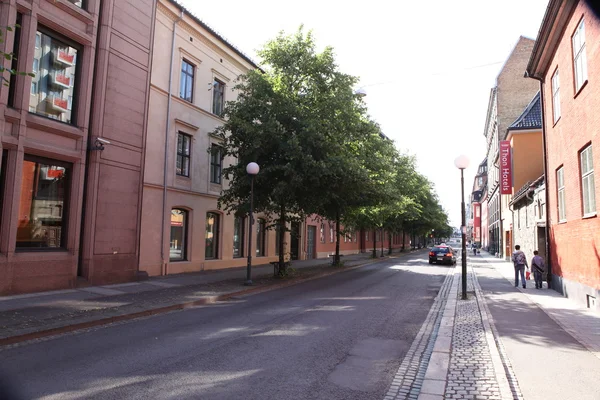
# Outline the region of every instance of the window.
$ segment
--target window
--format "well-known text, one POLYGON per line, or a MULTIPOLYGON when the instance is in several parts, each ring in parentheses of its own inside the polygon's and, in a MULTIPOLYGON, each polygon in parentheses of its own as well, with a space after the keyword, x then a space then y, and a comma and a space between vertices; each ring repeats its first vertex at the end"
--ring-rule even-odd
POLYGON ((217 79, 214 79, 213 86, 213 114, 220 116, 222 115, 224 107, 224 100, 225 84, 217 79))
POLYGON ((215 145, 213 144, 211 148, 211 153, 210 176, 210 183, 221 184, 221 180, 222 160, 223 150, 221 146, 215 145))
POLYGON ((333 243, 334 241, 334 229, 332 224, 330 222, 329 224, 329 229, 330 243, 333 243))
POLYGON ((365 241, 369 241, 369 231, 365 231, 365 241))
MULTIPOLYGON (((11 69, 17 70, 18 66, 19 49, 20 47, 21 34, 22 14, 18 12, 16 20, 16 24, 20 26, 14 29, 14 40, 13 47, 12 51, 13 55, 11 62, 11 69)), ((9 75, 9 81, 8 106, 14 108, 15 95, 16 83, 17 75, 9 75)), ((0 82, 1 85, 5 82, 0 82)))
POLYGON ((32 82, 31 85, 31 94, 37 94, 37 84, 36 82, 32 82))
POLYGON ((44 249, 65 247, 66 243, 65 229, 67 224, 68 194, 71 164, 43 158, 25 155, 22 172, 21 195, 19 207, 19 216, 16 245, 17 249, 44 249))
POLYGON ((8 156, 8 151, 6 150, 2 150, 2 154, 1 152, 2 159, 0 163, 0 217, 1 219, 4 201, 4 197, 6 177, 7 160, 8 156))
POLYGON ((240 217, 236 217, 234 220, 233 243, 233 257, 236 258, 243 257, 244 253, 243 248, 244 250, 244 240, 245 236, 244 223, 244 219, 240 217))
POLYGON ((583 211, 585 216, 596 214, 595 193, 594 173, 593 166, 593 161, 592 146, 590 145, 580 152, 580 164, 582 180, 583 211))
POLYGON ((553 122, 557 122, 561 115, 559 90, 560 88, 559 73, 558 68, 553 75, 551 80, 552 92, 553 117, 553 122))
POLYGON ((264 219, 257 219, 256 224, 257 225, 256 230, 256 257, 265 256, 265 246, 266 224, 264 219))
POLYGON ((38 31, 38 33, 36 33, 35 44, 35 49, 40 49, 41 47, 41 35, 38 31))
POLYGON ((171 221, 170 244, 170 261, 182 261, 187 260, 187 228, 188 214, 186 210, 175 208, 171 210, 171 221))
POLYGON ((36 93, 31 94, 29 106, 35 108, 35 113, 53 119, 70 124, 74 122, 72 105, 69 101, 69 97, 77 95, 75 90, 77 71, 78 51, 74 46, 43 32, 37 31, 40 38, 40 47, 35 49, 32 67, 36 75, 31 81, 36 83, 36 93))
POLYGON ((219 226, 219 214, 210 212, 206 216, 206 222, 205 245, 205 259, 213 259, 218 258, 218 248, 219 226))
POLYGON ((176 174, 182 176, 189 177, 190 161, 191 136, 182 133, 178 133, 177 142, 177 151, 176 170, 176 174))
POLYGON ((559 222, 565 221, 566 219, 565 191, 564 182, 564 167, 562 167, 557 170, 556 174, 557 178, 557 185, 558 207, 558 216, 559 222))
POLYGON ((577 92, 583 85, 587 79, 587 64, 585 44, 585 31, 584 20, 582 20, 574 32, 572 39, 575 80, 575 91, 577 92))
POLYGON ((279 235, 280 231, 280 227, 278 223, 275 228, 275 255, 279 255, 280 238, 279 235))
POLYGON ((321 223, 320 230, 320 241, 321 243, 325 243, 325 235, 324 231, 325 227, 324 223, 321 223))
POLYGON ((353 235, 354 242, 356 243, 357 241, 357 232, 355 231, 353 235))
POLYGON ((185 100, 189 102, 193 102, 193 95, 194 73, 194 66, 190 63, 183 59, 182 63, 182 67, 180 85, 180 97, 185 100))

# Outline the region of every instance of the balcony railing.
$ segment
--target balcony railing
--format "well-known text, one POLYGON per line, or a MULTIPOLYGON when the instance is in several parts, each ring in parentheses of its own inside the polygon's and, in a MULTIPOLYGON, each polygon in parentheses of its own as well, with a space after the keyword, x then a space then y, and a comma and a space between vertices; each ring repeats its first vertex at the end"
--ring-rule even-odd
POLYGON ((69 66, 73 66, 75 61, 75 55, 73 54, 69 54, 66 50, 58 48, 53 51, 54 53, 54 57, 55 61, 64 65, 69 66))
POLYGON ((48 96, 47 99, 50 108, 54 110, 62 113, 70 111, 68 107, 68 101, 67 99, 63 99, 59 97, 53 96, 48 96))
POLYGON ((50 80, 52 84, 60 88, 66 89, 71 88, 72 84, 70 76, 67 75, 63 73, 57 71, 53 71, 50 75, 50 80))

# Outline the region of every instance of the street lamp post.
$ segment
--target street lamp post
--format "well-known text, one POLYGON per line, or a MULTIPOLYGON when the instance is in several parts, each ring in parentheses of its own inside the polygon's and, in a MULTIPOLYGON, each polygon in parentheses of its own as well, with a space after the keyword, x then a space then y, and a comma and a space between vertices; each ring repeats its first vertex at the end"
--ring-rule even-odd
POLYGON ((258 173, 260 169, 258 164, 254 162, 251 162, 247 165, 246 170, 250 179, 251 188, 250 197, 249 224, 248 222, 248 240, 247 271, 247 275, 245 285, 248 286, 252 285, 251 273, 252 253, 252 244, 253 222, 253 188, 254 178, 258 173))
POLYGON ((462 299, 465 300, 467 299, 467 277, 466 242, 466 221, 464 193, 464 171, 469 165, 469 160, 467 156, 462 155, 455 159, 455 165, 461 172, 461 212, 462 222, 461 220, 462 246, 461 258, 462 264, 462 299))

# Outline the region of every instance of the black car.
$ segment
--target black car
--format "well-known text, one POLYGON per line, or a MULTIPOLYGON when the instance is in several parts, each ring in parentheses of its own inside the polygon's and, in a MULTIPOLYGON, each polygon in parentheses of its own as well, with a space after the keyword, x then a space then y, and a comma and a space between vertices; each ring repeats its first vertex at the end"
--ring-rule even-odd
POLYGON ((455 251, 451 247, 444 245, 440 245, 433 247, 429 253, 429 264, 438 263, 444 264, 455 265, 456 263, 456 255, 455 251))

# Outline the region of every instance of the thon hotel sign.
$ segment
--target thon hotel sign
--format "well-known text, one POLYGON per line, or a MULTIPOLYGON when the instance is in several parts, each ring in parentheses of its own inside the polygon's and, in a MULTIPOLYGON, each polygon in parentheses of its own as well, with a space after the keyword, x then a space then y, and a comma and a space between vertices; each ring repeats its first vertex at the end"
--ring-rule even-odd
POLYGON ((510 141, 500 141, 500 152, 499 156, 500 160, 500 194, 512 194, 512 171, 511 152, 510 141))

